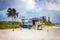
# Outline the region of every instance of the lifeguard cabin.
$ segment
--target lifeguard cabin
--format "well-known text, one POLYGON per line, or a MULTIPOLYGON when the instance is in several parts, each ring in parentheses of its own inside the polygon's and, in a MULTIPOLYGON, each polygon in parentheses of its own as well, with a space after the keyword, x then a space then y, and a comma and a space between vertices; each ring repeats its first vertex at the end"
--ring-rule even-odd
POLYGON ((29 30, 32 26, 32 25, 29 21, 29 19, 22 19, 22 23, 21 27, 24 28, 29 28, 29 30))

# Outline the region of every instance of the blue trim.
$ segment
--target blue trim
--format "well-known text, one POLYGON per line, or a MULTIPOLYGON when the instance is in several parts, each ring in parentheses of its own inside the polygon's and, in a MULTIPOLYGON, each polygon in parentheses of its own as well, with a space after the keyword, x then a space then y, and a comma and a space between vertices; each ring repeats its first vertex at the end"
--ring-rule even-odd
POLYGON ((33 26, 31 25, 21 25, 22 28, 31 28, 33 26))

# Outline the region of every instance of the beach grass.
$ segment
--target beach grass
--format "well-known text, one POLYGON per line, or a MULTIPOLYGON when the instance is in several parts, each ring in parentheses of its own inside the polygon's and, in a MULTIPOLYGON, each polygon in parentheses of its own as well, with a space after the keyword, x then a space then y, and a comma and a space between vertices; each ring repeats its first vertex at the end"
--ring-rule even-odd
POLYGON ((13 22, 13 26, 11 21, 0 21, 0 29, 10 29, 15 28, 19 28, 21 24, 21 22, 13 22))

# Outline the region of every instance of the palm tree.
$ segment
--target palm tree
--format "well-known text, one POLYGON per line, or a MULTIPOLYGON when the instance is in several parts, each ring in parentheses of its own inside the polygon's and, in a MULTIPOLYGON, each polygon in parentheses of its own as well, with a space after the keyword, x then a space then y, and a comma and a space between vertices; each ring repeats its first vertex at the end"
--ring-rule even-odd
POLYGON ((48 17, 48 25, 51 25, 50 17, 48 17))
MULTIPOLYGON (((15 18, 18 17, 18 13, 17 13, 15 8, 8 8, 7 13, 8 17, 11 17, 12 19, 12 27, 13 25, 13 19, 17 19, 15 18)), ((13 30, 14 32, 14 27, 13 30)))
POLYGON ((46 18, 46 16, 43 16, 42 19, 43 23, 47 24, 45 23, 47 23, 46 18))

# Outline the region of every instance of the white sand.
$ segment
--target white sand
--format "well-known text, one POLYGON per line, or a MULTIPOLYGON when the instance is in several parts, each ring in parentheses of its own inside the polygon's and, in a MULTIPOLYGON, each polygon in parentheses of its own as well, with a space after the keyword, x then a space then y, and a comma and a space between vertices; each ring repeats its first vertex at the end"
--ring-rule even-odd
POLYGON ((60 40, 60 28, 56 27, 57 28, 52 27, 54 28, 49 28, 48 30, 46 29, 42 30, 38 30, 30 29, 31 30, 27 29, 23 29, 21 30, 19 29, 15 29, 13 32, 12 29, 6 30, 0 30, 0 40, 60 40))

